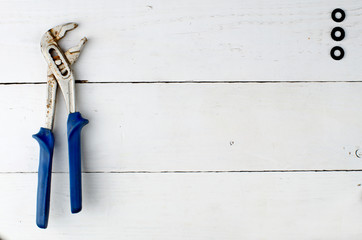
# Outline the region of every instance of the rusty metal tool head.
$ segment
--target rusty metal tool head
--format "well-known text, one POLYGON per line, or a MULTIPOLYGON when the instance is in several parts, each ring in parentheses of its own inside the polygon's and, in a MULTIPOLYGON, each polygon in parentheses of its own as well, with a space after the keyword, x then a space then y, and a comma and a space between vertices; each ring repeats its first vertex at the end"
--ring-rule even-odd
POLYGON ((88 39, 85 37, 81 39, 79 44, 71 48, 64 53, 60 47, 59 48, 58 41, 64 37, 68 31, 75 29, 78 25, 75 23, 69 23, 65 24, 59 25, 47 31, 43 36, 41 40, 41 50, 48 64, 48 95, 46 124, 46 128, 52 129, 54 116, 55 104, 55 99, 57 84, 58 83, 63 94, 68 112, 71 113, 75 112, 75 92, 74 86, 75 82, 71 66, 78 58, 81 50, 88 39))
POLYGON ((75 104, 75 82, 71 66, 78 58, 81 50, 88 39, 82 38, 79 44, 64 52, 58 45, 58 41, 64 37, 67 32, 77 27, 77 23, 68 23, 57 26, 47 31, 43 36, 41 40, 41 50, 48 64, 47 77, 47 85, 48 87, 46 121, 45 126, 41 128, 39 132, 32 136, 38 141, 40 148, 40 154, 38 176, 37 205, 36 220, 37 225, 41 228, 46 228, 48 224, 50 199, 50 192, 52 165, 52 160, 54 145, 54 136, 52 132, 55 110, 55 105, 57 86, 59 85, 64 96, 68 113, 67 127, 69 160, 70 190, 70 203, 72 213, 76 213, 82 210, 81 166, 81 146, 80 142, 81 130, 89 121, 85 119, 76 111, 75 104))

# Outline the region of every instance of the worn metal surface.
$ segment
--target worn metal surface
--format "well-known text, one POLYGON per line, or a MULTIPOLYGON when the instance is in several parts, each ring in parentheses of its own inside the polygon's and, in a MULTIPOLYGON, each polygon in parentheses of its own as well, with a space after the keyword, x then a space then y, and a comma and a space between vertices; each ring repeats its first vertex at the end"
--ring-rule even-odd
POLYGON ((85 37, 80 40, 79 44, 71 48, 64 53, 58 44, 58 41, 64 37, 67 31, 75 29, 78 25, 75 23, 66 23, 68 24, 59 25, 47 31, 43 36, 41 40, 41 50, 48 64, 47 84, 48 88, 47 97, 47 107, 45 128, 52 129, 53 125, 55 110, 55 105, 57 86, 59 85, 63 94, 68 112, 72 113, 76 111, 75 102, 75 82, 71 66, 79 57, 80 52, 87 40, 85 37))

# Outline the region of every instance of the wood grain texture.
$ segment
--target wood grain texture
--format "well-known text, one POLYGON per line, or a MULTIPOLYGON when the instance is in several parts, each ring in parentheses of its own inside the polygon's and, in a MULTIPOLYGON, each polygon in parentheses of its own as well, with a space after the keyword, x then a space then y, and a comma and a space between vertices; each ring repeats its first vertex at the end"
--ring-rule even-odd
POLYGON ((84 174, 84 207, 81 213, 74 215, 70 214, 68 174, 53 174, 50 223, 47 230, 37 229, 35 225, 35 202, 36 174, 0 174, 0 188, 2 192, 0 214, 0 233, 3 240, 32 239, 146 239, 206 239, 248 240, 261 239, 294 239, 299 240, 322 239, 342 239, 359 240, 362 233, 361 224, 362 200, 361 173, 227 173, 223 174, 84 174))
MULTIPOLYGON (((331 83, 227 84, 187 84, 77 84, 78 101, 78 110, 91 122, 83 129, 83 170, 88 172, 101 171, 196 171, 219 170, 225 171, 254 170, 309 170, 362 169, 362 160, 355 155, 355 151, 362 147, 362 117, 359 110, 362 104, 361 83, 331 83)), ((0 150, 2 158, 0 162, 0 172, 37 172, 39 150, 36 141, 30 136, 38 131, 44 120, 46 86, 42 84, 36 85, 8 85, 0 87, 0 111, 7 117, 2 119, 0 143, 0 150)), ((66 137, 66 121, 67 117, 63 100, 59 97, 54 131, 55 137, 55 147, 53 171, 63 172, 68 170, 67 142, 66 137)))
POLYGON ((344 1, 330 0, 309 1, 301 0, 243 0, 211 0, 207 1, 199 0, 170 1, 152 0, 110 0, 106 1, 84 0, 76 1, 64 0, 61 5, 48 1, 2 1, 0 11, 0 32, 4 33, 0 40, 0 50, 1 82, 46 82, 46 64, 40 52, 40 38, 46 30, 56 25, 71 21, 78 22, 81 26, 62 41, 64 49, 73 46, 84 35, 88 36, 89 41, 75 67, 76 79, 94 81, 172 81, 213 80, 217 81, 252 80, 296 80, 357 81, 362 79, 362 73, 356 69, 355 64, 362 61, 362 9, 360 0, 348 0, 344 1), (344 27, 347 38, 338 44, 331 39, 330 30, 337 25, 344 27), (329 55, 330 49, 336 45, 340 45, 345 49, 346 55, 342 61, 333 61, 329 55), (339 24, 332 21, 330 14, 335 7, 342 7, 346 12, 347 16, 344 22, 339 24))
POLYGON ((35 239, 127 239, 260 240, 361 239, 362 204, 362 117, 362 73, 358 65, 362 60, 362 4, 360 0, 292 0, 182 0, 109 0, 103 1, 87 0, 54 2, 50 1, 14 1, 2 0, 0 6, 0 70, 0 111, 2 115, 0 127, 0 240, 35 239), (45 121, 45 83, 47 67, 40 51, 40 38, 48 28, 71 21, 79 23, 79 28, 68 35, 60 44, 65 49, 74 46, 85 35, 89 40, 74 68, 76 78, 88 83, 76 85, 78 110, 91 122, 83 129, 83 212, 75 215, 70 214, 68 163, 66 135, 66 112, 64 102, 59 93, 54 133, 56 141, 54 158, 49 229, 43 231, 35 226, 36 189, 39 147, 31 137, 45 121), (335 45, 343 46, 346 54, 342 61, 333 61, 328 52, 335 45), (337 25, 346 30, 346 38, 338 44, 331 39, 330 32, 337 25), (330 17, 331 11, 337 7, 344 9, 347 15, 344 22, 335 24, 330 17), (361 150, 361 155, 357 158, 356 150, 361 150))

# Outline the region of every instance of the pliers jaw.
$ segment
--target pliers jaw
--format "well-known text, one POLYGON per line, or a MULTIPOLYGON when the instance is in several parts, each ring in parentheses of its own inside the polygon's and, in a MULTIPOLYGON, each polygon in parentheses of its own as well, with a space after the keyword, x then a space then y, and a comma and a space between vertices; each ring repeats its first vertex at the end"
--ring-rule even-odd
POLYGON ((75 23, 70 23, 62 24, 52 28, 53 29, 49 29, 43 36, 41 42, 41 44, 46 43, 50 44, 55 43, 61 39, 65 36, 66 32, 70 31, 74 29, 79 25, 75 23))
POLYGON ((65 55, 68 61, 71 65, 77 60, 80 54, 80 52, 84 46, 87 41, 87 39, 88 38, 84 37, 80 40, 79 44, 73 47, 72 47, 65 52, 65 55))

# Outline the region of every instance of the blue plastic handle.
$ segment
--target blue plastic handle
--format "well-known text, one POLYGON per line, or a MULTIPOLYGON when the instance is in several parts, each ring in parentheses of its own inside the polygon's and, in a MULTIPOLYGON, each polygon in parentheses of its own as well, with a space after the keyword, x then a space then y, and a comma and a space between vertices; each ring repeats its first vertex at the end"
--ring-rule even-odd
POLYGON ((86 119, 82 118, 81 114, 79 112, 69 113, 67 124, 68 143, 69 161, 70 190, 71 212, 76 213, 80 212, 82 208, 82 199, 81 166, 81 143, 80 139, 81 135, 81 131, 84 126, 90 122, 86 119))
POLYGON ((39 132, 32 137, 38 141, 40 148, 40 153, 38 175, 37 202, 36 215, 36 223, 39 228, 47 228, 49 215, 50 199, 51 174, 52 168, 52 160, 54 145, 54 138, 53 134, 50 129, 41 128, 39 132))

